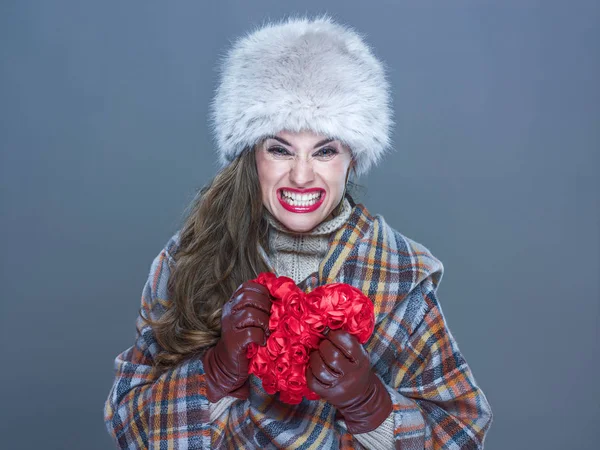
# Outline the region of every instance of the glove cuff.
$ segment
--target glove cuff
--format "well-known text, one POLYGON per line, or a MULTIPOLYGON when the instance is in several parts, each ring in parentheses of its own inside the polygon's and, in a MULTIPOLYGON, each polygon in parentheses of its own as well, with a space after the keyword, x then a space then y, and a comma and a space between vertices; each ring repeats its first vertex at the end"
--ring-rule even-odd
POLYGON ((219 353, 215 347, 211 347, 205 353, 202 359, 205 373, 207 397, 211 403, 215 403, 224 397, 229 395, 243 399, 247 398, 248 393, 248 389, 244 387, 246 380, 241 380, 229 373, 219 359, 219 353))
POLYGON ((358 401, 344 408, 340 409, 349 432, 353 434, 367 433, 376 429, 386 420, 393 410, 393 404, 389 393, 379 378, 373 373, 373 379, 372 388, 367 391, 367 394, 358 401))

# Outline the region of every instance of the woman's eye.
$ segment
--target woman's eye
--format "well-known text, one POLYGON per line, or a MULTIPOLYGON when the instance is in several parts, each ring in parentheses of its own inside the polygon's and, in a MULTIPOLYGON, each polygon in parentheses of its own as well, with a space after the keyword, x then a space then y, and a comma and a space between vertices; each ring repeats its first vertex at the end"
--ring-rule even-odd
POLYGON ((319 150, 315 153, 315 156, 323 158, 330 158, 337 154, 337 150, 331 147, 326 147, 319 150))
POLYGON ((287 156, 291 154, 285 149, 285 148, 277 146, 273 146, 275 147, 269 147, 267 151, 271 154, 277 156, 287 156))

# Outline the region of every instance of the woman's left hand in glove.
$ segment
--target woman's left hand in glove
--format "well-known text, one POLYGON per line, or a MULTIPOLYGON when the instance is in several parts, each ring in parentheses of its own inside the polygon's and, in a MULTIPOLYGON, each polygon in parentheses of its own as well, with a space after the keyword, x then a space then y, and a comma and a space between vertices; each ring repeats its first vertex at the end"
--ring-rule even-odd
POLYGON ((306 375, 308 387, 323 399, 333 405, 343 416, 349 431, 353 434, 365 433, 374 430, 384 422, 392 411, 392 403, 390 395, 380 379, 373 371, 368 354, 358 340, 346 331, 334 330, 329 332, 321 342, 319 348, 311 353, 306 375))

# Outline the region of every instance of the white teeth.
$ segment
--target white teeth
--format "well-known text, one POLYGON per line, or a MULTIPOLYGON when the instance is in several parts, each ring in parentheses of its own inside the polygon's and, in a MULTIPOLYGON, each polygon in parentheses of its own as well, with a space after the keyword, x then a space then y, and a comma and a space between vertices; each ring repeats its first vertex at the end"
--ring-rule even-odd
POLYGON ((321 196, 321 192, 315 192, 308 194, 301 194, 293 192, 282 190, 282 197, 286 199, 289 204, 293 206, 309 206, 315 204, 319 200, 321 196))

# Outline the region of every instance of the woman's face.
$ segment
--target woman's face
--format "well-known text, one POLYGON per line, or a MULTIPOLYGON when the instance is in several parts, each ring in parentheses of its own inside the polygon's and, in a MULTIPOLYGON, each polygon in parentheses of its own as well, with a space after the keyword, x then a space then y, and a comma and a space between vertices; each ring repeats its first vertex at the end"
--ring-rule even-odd
POLYGON ((258 173, 262 194, 263 204, 271 214, 290 230, 298 232, 305 232, 314 228, 329 217, 342 198, 344 192, 346 177, 352 161, 350 150, 338 141, 309 131, 297 132, 282 131, 275 136, 269 137, 256 147, 256 160, 258 173))

